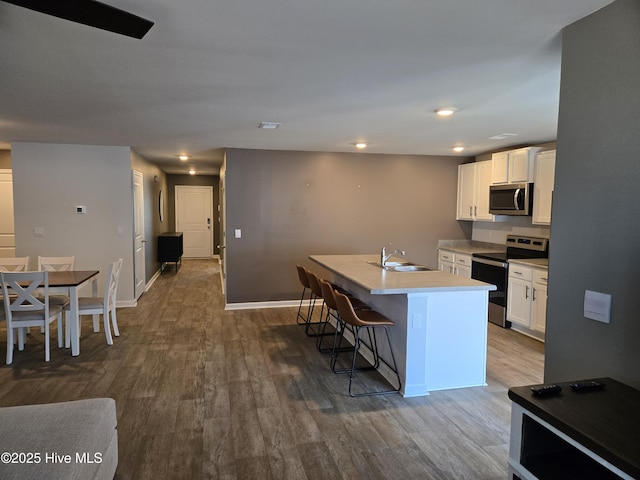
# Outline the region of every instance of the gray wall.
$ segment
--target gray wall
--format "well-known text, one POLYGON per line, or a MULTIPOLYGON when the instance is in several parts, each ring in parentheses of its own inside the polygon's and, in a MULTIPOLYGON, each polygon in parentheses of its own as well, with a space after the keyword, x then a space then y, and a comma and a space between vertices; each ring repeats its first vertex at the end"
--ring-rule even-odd
POLYGON ((216 175, 181 175, 171 174, 167 176, 167 193, 168 207, 166 225, 166 231, 175 231, 175 186, 209 186, 213 187, 213 212, 214 216, 212 220, 214 229, 213 248, 214 255, 219 254, 220 235, 221 229, 219 220, 220 216, 218 211, 219 199, 219 183, 220 177, 216 175))
POLYGON ((407 250, 407 259, 437 268, 437 243, 439 239, 471 238, 471 222, 456 222, 457 165, 471 159, 457 157, 324 153, 230 149, 226 153, 226 216, 227 303, 299 299, 300 289, 295 268, 296 263, 307 264, 309 254, 361 254, 378 253, 384 244, 392 242, 392 247, 407 250), (242 229, 242 239, 234 238, 234 229, 242 229))
POLYGON ((638 223, 638 197, 640 190, 640 3, 636 0, 618 0, 600 11, 566 28, 563 34, 563 54, 554 202, 551 238, 545 377, 547 382, 604 376, 612 377, 640 387, 640 227, 638 223), (586 289, 612 294, 611 324, 607 325, 583 318, 583 302, 586 289))
POLYGON ((133 275, 133 222, 130 147, 31 143, 12 143, 12 158, 16 251, 17 256, 31 256, 31 269, 37 268, 37 255, 52 256, 75 255, 77 269, 97 269, 101 271, 98 285, 103 289, 108 263, 118 258, 123 258, 124 262, 118 290, 118 302, 134 304, 133 275), (34 227, 44 227, 45 236, 34 235, 34 227), (75 206, 86 206, 86 214, 75 214, 75 206))

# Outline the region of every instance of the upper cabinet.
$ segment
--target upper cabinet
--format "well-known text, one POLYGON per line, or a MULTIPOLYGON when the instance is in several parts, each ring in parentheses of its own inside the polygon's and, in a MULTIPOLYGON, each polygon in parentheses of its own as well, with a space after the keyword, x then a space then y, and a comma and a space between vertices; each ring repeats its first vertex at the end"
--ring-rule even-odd
POLYGON ((534 181, 535 156, 541 147, 527 147, 514 150, 496 153, 492 154, 492 184, 519 183, 529 183, 534 181))
POLYGON ((552 198, 554 187, 555 163, 556 153, 555 149, 537 153, 535 161, 534 191, 532 220, 532 224, 550 225, 551 221, 551 216, 552 198))
POLYGON ((489 213, 489 187, 491 183, 492 175, 492 160, 465 164, 458 166, 458 186, 457 209, 457 220, 487 221, 492 222, 497 220, 495 216, 489 213))

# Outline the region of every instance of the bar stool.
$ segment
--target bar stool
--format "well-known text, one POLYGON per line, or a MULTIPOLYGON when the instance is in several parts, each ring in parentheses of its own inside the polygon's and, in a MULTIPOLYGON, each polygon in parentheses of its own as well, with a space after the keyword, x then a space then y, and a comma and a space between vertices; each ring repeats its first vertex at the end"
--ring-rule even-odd
POLYGON ((331 334, 325 331, 326 323, 327 319, 324 313, 326 303, 323 296, 320 280, 313 272, 307 270, 307 274, 311 290, 315 298, 322 300, 322 304, 318 322, 312 321, 313 317, 313 311, 315 308, 315 301, 314 301, 311 309, 310 320, 308 323, 306 332, 308 336, 316 337, 320 340, 323 336, 331 334), (310 329, 311 326, 317 326, 317 330, 310 329), (309 333, 310 330, 313 333, 309 333))
MULTIPOLYGON (((334 371, 335 363, 335 353, 337 346, 337 339, 339 335, 345 327, 345 323, 341 318, 338 312, 335 297, 336 291, 346 294, 343 290, 340 290, 335 286, 323 279, 319 279, 319 283, 321 291, 327 310, 322 327, 322 333, 325 334, 327 325, 332 317, 335 321, 335 326, 333 344, 330 348, 322 346, 322 342, 325 335, 318 336, 316 346, 321 353, 331 353, 331 366, 334 371)), ((366 303, 356 298, 349 297, 352 304, 355 310, 371 309, 366 303)), ((340 351, 352 350, 350 346, 340 351)))
POLYGON ((387 327, 395 324, 392 320, 373 310, 361 310, 355 311, 348 297, 338 292, 335 292, 335 297, 340 317, 354 329, 354 350, 351 368, 345 370, 349 373, 349 395, 353 397, 395 393, 399 392, 401 387, 401 382, 387 327), (359 393, 353 393, 352 389, 354 373, 357 371, 376 370, 379 366, 381 361, 385 363, 396 375, 398 383, 398 389, 366 391, 359 393), (361 343, 361 338, 360 334, 363 328, 367 330, 374 360, 373 365, 366 367, 356 368, 356 360, 361 343), (374 329, 384 329, 393 365, 389 365, 380 358, 377 346, 377 342, 374 329))
POLYGON ((308 278, 307 271, 304 267, 298 265, 296 266, 299 280, 303 287, 303 289, 297 314, 296 321, 298 325, 306 325, 309 320, 309 315, 311 307, 311 303, 313 300, 313 292, 309 289, 311 289, 308 278), (302 314, 302 309, 306 293, 308 289, 310 291, 309 296, 309 303, 306 315, 302 314))

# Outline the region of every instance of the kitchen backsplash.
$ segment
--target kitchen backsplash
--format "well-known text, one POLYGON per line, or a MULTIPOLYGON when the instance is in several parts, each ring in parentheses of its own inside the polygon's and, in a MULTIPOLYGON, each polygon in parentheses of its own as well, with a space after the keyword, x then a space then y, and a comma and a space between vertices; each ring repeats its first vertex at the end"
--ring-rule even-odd
POLYGON ((513 217, 510 221, 502 223, 473 222, 472 236, 472 240, 476 241, 501 244, 505 244, 507 235, 511 234, 532 236, 546 238, 550 238, 550 227, 541 225, 532 225, 531 221, 531 217, 513 217))

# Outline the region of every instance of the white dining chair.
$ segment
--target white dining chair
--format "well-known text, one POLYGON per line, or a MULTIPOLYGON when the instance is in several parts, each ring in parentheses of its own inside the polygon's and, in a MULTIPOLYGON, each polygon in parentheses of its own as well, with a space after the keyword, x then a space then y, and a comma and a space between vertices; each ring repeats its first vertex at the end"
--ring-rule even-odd
POLYGON ((38 271, 69 271, 74 269, 75 261, 75 256, 53 257, 42 256, 38 256, 38 271))
POLYGON ((15 272, 28 271, 29 256, 24 257, 18 257, 0 258, 0 271, 11 272, 15 272))
MULTIPOLYGON (((99 315, 103 315, 103 321, 106 339, 109 345, 113 345, 113 340, 111 332, 111 326, 116 337, 120 335, 117 322, 116 309, 116 300, 118 281, 123 262, 122 257, 116 261, 110 263, 104 294, 102 297, 80 297, 78 300, 78 309, 80 320, 82 316, 89 315, 93 315, 93 326, 94 332, 99 332, 99 315)), ((64 307, 66 312, 65 333, 65 345, 68 349, 70 345, 70 328, 69 317, 70 305, 64 307)), ((81 322, 79 322, 78 329, 78 335, 80 335, 80 326, 81 322)))
POLYGON ((49 293, 48 272, 0 272, 0 279, 2 286, 7 327, 7 346, 6 363, 10 365, 13 361, 13 355, 15 340, 14 331, 18 330, 18 347, 21 352, 24 348, 24 332, 26 328, 33 326, 40 327, 44 330, 45 338, 45 361, 50 361, 50 324, 57 319, 58 323, 58 347, 61 348, 63 344, 62 319, 62 307, 58 305, 51 305, 49 301, 49 293), (39 296, 35 295, 36 290, 40 291, 39 296))

